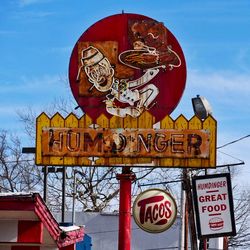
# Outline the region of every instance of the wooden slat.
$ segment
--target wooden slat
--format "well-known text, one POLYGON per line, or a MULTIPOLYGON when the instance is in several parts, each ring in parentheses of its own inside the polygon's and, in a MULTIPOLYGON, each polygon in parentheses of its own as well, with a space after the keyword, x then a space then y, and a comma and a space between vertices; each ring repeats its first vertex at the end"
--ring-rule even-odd
MULTIPOLYGON (((63 128, 64 127, 64 123, 65 121, 63 117, 58 113, 56 113, 51 119, 50 126, 53 127, 63 128)), ((63 162, 63 157, 50 157, 50 165, 62 165, 63 167, 64 160, 63 162)))
POLYGON ((109 119, 103 114, 102 114, 96 119, 96 123, 99 127, 104 128, 109 128, 109 119))
MULTIPOLYGON (((86 114, 82 116, 79 120, 78 125, 79 123, 79 128, 89 128, 93 123, 91 117, 86 114)), ((91 165, 91 161, 86 157, 78 157, 77 161, 77 165, 82 166, 86 166, 91 165)))
MULTIPOLYGON (((115 116, 114 116, 110 118, 109 127, 112 128, 123 128, 123 119, 119 117, 115 116)), ((121 165, 123 163, 123 159, 118 157, 113 157, 109 159, 109 164, 114 165, 121 165)))
MULTIPOLYGON (((65 127, 70 128, 78 128, 79 126, 79 121, 77 117, 72 113, 67 117, 66 116, 65 123, 65 127)), ((66 157, 65 155, 64 159, 64 163, 63 164, 67 166, 70 165, 70 166, 73 165, 77 165, 78 161, 77 163, 77 158, 75 157, 66 157)))
MULTIPOLYGON (((163 129, 173 129, 174 127, 174 123, 173 119, 170 116, 166 116, 160 123, 160 128, 163 129)), ((173 165, 173 158, 161 158, 163 159, 159 159, 159 166, 164 167, 169 167, 173 165)))
MULTIPOLYGON (((96 123, 99 127, 104 128, 109 128, 109 119, 103 114, 102 114, 96 119, 96 123)), ((94 162, 98 165, 102 165, 103 166, 107 165, 108 167, 109 163, 109 159, 107 158, 102 157, 97 160, 94 162)))
POLYGON ((36 164, 39 165, 49 165, 49 157, 43 157, 42 154, 42 128, 45 127, 49 127, 50 125, 50 120, 48 116, 44 113, 41 114, 41 115, 37 117, 36 122, 36 164))
MULTIPOLYGON (((126 116, 123 121, 124 128, 136 128, 134 129, 138 128, 138 120, 137 118, 133 118, 129 116, 126 116)), ((134 159, 126 157, 127 158, 123 158, 123 164, 128 165, 133 165, 138 163, 137 159, 134 159)))
MULTIPOLYGON (((154 116, 153 116, 148 112, 144 112, 138 119, 138 128, 153 128, 153 124, 155 123, 155 119, 154 116)), ((144 157, 146 158, 138 158, 138 163, 141 164, 148 164, 152 163, 152 158, 144 157)))
POLYGON ((206 166, 215 167, 216 167, 216 156, 217 138, 217 123, 215 119, 211 116, 208 116, 204 122, 203 123, 203 129, 208 129, 210 132, 210 150, 209 148, 210 155, 210 159, 208 160, 203 160, 207 162, 207 163, 202 165, 206 166))
MULTIPOLYGON (((182 115, 181 115, 175 120, 174 125, 174 129, 180 130, 187 129, 188 127, 188 120, 182 115)), ((187 161, 184 159, 180 159, 174 158, 173 161, 173 167, 187 167, 187 161)))
MULTIPOLYGON (((189 120, 188 124, 188 128, 190 129, 194 129, 201 130, 202 128, 202 122, 197 116, 193 116, 191 120, 189 120)), ((195 159, 187 159, 188 165, 189 166, 200 168, 202 165, 202 160, 197 158, 195 159)))
POLYGON ((136 118, 134 118, 130 116, 126 116, 123 120, 123 124, 124 128, 138 128, 138 119, 136 118))
POLYGON ((138 128, 153 128, 153 124, 155 123, 155 117, 150 114, 150 113, 146 111, 147 112, 142 113, 142 114, 138 119, 137 117, 138 121, 138 128))

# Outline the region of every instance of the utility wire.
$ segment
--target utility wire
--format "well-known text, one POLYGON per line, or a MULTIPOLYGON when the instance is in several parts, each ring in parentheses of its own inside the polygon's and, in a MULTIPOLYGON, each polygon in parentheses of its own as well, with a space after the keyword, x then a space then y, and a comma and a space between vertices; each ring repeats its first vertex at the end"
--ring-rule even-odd
POLYGON ((10 160, 4 161, 0 160, 1 164, 5 163, 9 164, 14 163, 29 162, 33 162, 35 160, 33 159, 25 159, 27 160, 23 159, 25 160, 10 160))
POLYGON ((219 150, 218 152, 220 152, 220 153, 230 157, 240 162, 245 162, 243 161, 242 160, 231 155, 226 153, 219 150))
POLYGON ((246 138, 250 137, 250 133, 249 135, 247 135, 236 140, 230 142, 216 148, 218 149, 222 148, 235 143, 240 141, 246 138))
MULTIPOLYGON (((244 136, 240 138, 225 144, 216 148, 219 152, 232 158, 239 161, 240 163, 239 165, 244 164, 244 161, 235 157, 231 155, 227 154, 226 153, 219 150, 217 149, 220 149, 229 145, 233 144, 249 137, 250 137, 250 133, 249 135, 244 136)), ((226 164, 222 165, 220 166, 222 167, 228 165, 226 164)), ((233 164, 227 164, 230 165, 235 165, 233 164)), ((239 164, 235 164, 237 165, 239 164)))
POLYGON ((138 187, 147 186, 154 185, 167 184, 171 183, 182 182, 183 181, 181 178, 180 180, 170 181, 162 182, 154 183, 142 184, 138 184, 138 187))

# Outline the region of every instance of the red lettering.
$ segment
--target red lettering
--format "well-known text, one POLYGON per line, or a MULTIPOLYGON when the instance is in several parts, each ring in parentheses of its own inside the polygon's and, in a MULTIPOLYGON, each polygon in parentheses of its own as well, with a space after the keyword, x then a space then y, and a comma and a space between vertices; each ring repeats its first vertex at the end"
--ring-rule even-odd
POLYGON ((199 202, 206 202, 217 201, 226 200, 227 194, 225 193, 221 194, 213 195, 205 195, 199 196, 199 202))
POLYGON ((149 222, 152 224, 158 225, 162 225, 167 223, 169 218, 171 217, 173 212, 171 208, 171 202, 167 200, 164 201, 164 196, 159 195, 152 197, 143 199, 138 202, 139 212, 139 219, 141 224, 143 224, 147 222, 149 222))
POLYGON ((224 193, 222 194, 218 194, 217 199, 218 200, 226 200, 226 195, 228 194, 224 193))
POLYGON ((159 217, 162 218, 164 217, 164 205, 165 204, 161 203, 159 209, 159 217))
POLYGON ((156 196, 148 198, 142 200, 138 202, 138 207, 140 207, 139 216, 141 225, 142 224, 144 224, 145 218, 146 209, 146 205, 162 201, 164 198, 164 196, 156 196))
POLYGON ((202 212, 203 214, 206 210, 207 206, 202 206, 202 212))
POLYGON ((204 196, 200 196, 199 198, 199 202, 204 202, 205 200, 204 201, 204 196))
POLYGON ((158 207, 159 209, 158 204, 155 204, 154 208, 153 209, 153 220, 156 221, 158 220, 158 207))
POLYGON ((170 218, 172 214, 172 210, 170 209, 171 205, 172 204, 168 201, 166 201, 165 204, 165 210, 166 208, 165 215, 165 216, 168 220, 170 218))
POLYGON ((224 211, 228 208, 227 207, 225 204, 221 204, 221 210, 224 211))
POLYGON ((206 211, 210 213, 210 212, 214 212, 225 211, 227 208, 226 204, 219 204, 212 206, 213 205, 206 206, 202 206, 201 208, 203 214, 205 211, 206 211))
POLYGON ((215 195, 211 195, 211 201, 216 201, 216 196, 215 195))
POLYGON ((214 211, 218 212, 220 210, 220 206, 219 205, 215 205, 213 209, 214 209, 214 211))
POLYGON ((150 223, 153 223, 152 212, 152 208, 150 205, 148 208, 147 206, 145 218, 145 224, 149 219, 150 223))

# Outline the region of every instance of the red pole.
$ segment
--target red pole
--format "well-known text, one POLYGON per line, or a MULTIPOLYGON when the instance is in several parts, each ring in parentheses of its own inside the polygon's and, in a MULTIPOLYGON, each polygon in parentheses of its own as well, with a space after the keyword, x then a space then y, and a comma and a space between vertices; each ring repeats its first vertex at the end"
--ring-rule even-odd
POLYGON ((225 237, 223 239, 223 248, 224 250, 228 250, 228 239, 229 238, 225 237))
POLYGON ((119 215, 119 227, 118 250, 130 250, 131 248, 131 195, 131 190, 132 182, 135 178, 135 174, 131 173, 129 168, 123 167, 122 172, 122 174, 117 174, 117 178, 120 182, 120 194, 119 215))
POLYGON ((207 241, 206 237, 203 241, 203 249, 206 250, 207 250, 207 241))

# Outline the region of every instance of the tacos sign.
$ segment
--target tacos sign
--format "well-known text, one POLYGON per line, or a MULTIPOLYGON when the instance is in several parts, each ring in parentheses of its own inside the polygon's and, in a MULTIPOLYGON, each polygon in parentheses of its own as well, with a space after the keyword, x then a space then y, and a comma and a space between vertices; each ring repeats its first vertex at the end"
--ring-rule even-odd
POLYGON ((163 190, 159 189, 150 189, 141 193, 137 197, 134 203, 133 208, 133 213, 134 219, 138 226, 145 231, 152 233, 159 233, 164 231, 171 227, 175 220, 177 215, 177 207, 175 201, 171 195, 167 192, 163 190))

